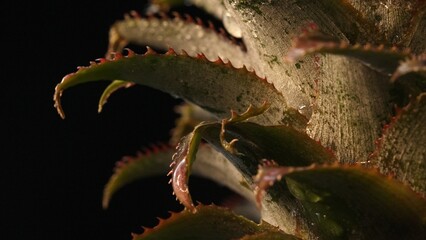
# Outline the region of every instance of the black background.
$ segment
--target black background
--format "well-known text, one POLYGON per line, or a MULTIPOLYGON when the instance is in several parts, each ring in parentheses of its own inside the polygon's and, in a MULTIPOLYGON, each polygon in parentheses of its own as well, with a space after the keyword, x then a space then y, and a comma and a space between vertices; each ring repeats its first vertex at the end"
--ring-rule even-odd
MULTIPOLYGON (((141 86, 119 91, 110 98, 102 114, 97 114, 97 102, 107 82, 85 84, 66 91, 63 96, 63 104, 67 117, 64 121, 57 115, 52 98, 55 85, 68 73, 75 71, 78 65, 88 65, 89 61, 103 56, 107 48, 109 27, 131 10, 143 11, 146 1, 29 1, 25 3, 3 1, 1 5, 2 17, 1 29, 3 50, 1 84, 2 118, 2 165, 0 169, 1 195, 1 239, 131 239, 130 232, 141 233, 143 226, 153 227, 157 222, 156 217, 167 217, 169 210, 178 211, 182 209, 171 194, 172 190, 167 177, 154 178, 132 184, 122 190, 113 198, 109 210, 101 209, 101 199, 103 188, 111 174, 115 163, 125 155, 133 155, 151 144, 167 143, 177 115, 173 111, 173 107, 181 101, 166 94, 141 86)), ((204 203, 219 202, 221 194, 226 193, 224 188, 194 177, 191 182, 195 199, 204 203)))

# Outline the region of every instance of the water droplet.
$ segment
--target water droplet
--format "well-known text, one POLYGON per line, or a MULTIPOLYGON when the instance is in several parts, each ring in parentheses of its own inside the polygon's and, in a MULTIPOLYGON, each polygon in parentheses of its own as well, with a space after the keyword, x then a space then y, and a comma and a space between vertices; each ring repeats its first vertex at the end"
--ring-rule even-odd
POLYGON ((197 32, 197 36, 198 38, 202 38, 204 36, 204 32, 205 31, 201 30, 197 32))
POLYGON ((252 34, 254 38, 257 38, 258 36, 256 32, 257 31, 253 31, 252 34))
MULTIPOLYGON (((381 1, 380 4, 381 5, 387 9, 389 9, 389 7, 388 3, 383 3, 385 2, 381 1)), ((390 4, 392 4, 392 1, 390 1, 390 4)), ((388 0, 387 2, 389 2, 388 0)))
POLYGON ((232 17, 227 11, 223 16, 223 23, 225 28, 228 32, 230 34, 234 37, 239 38, 243 37, 242 36, 242 32, 241 29, 232 17))
POLYGON ((303 115, 306 116, 308 116, 309 115, 311 110, 310 107, 307 106, 303 104, 304 105, 300 105, 298 108, 298 112, 303 115))

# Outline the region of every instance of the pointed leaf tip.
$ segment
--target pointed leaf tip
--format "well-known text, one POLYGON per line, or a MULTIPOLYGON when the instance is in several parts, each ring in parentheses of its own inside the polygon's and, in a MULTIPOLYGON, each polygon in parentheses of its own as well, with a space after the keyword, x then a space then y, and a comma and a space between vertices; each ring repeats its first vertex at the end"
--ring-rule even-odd
POLYGON ((170 164, 174 149, 166 145, 161 145, 157 146, 154 146, 142 153, 139 153, 135 156, 126 156, 116 163, 113 175, 109 179, 104 188, 102 200, 102 205, 104 209, 108 208, 110 202, 113 196, 121 189, 131 183, 139 179, 145 178, 158 175, 165 175, 169 169, 170 164))
POLYGON ((172 176, 172 185, 174 193, 179 201, 191 212, 195 212, 197 211, 191 197, 189 190, 188 183, 191 169, 192 165, 195 160, 197 151, 201 140, 201 132, 206 125, 200 124, 194 130, 194 131, 181 139, 176 148, 176 152, 172 157, 173 163, 170 165, 174 168, 171 172, 172 176))
POLYGON ((135 85, 135 83, 131 82, 124 81, 120 80, 115 80, 105 89, 101 97, 100 98, 98 106, 98 113, 101 113, 103 109, 103 107, 107 102, 107 101, 112 94, 118 90, 122 88, 128 88, 135 85))
POLYGON ((61 99, 62 91, 58 90, 58 86, 56 86, 55 89, 54 98, 53 96, 54 106, 57 111, 57 112, 62 119, 65 119, 65 114, 62 107, 61 103, 61 99))
POLYGON ((189 192, 188 181, 189 169, 184 152, 186 150, 177 150, 179 151, 183 151, 178 153, 173 156, 173 160, 175 163, 173 168, 172 177, 172 185, 174 193, 179 201, 190 211, 195 213, 196 209, 192 200, 191 196, 189 192))
MULTIPOLYGON (((171 54, 157 54, 149 48, 144 55, 133 55, 130 51, 127 56, 118 59, 110 60, 105 59, 89 66, 80 68, 77 72, 66 75, 56 87, 54 96, 55 106, 60 115, 64 116, 60 100, 62 92, 67 89, 83 83, 107 80, 119 80, 137 83, 157 89, 185 99, 189 99, 193 103, 220 117, 224 116, 229 109, 234 109, 238 111, 245 110, 250 103, 258 105, 265 99, 261 96, 267 96, 272 108, 265 114, 255 120, 262 123, 274 124, 286 121, 287 116, 282 114, 287 110, 286 101, 280 92, 272 85, 242 68, 234 68, 225 64, 220 65, 204 58, 189 57, 184 53, 179 55, 171 54), (205 81, 199 81, 201 76, 205 81)), ((106 96, 101 99, 101 110, 102 103, 106 96)), ((105 90, 107 96, 109 90, 105 90)))

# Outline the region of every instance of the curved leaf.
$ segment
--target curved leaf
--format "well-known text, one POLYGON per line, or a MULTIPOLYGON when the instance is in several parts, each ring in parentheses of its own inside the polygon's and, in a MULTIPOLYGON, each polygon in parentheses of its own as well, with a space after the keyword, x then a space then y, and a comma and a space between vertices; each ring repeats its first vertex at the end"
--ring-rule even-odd
MULTIPOLYGON (((173 156, 175 149, 163 146, 155 146, 151 149, 143 153, 138 153, 137 156, 131 157, 127 156, 117 163, 114 173, 108 181, 104 189, 102 203, 103 207, 107 208, 113 196, 121 189, 127 185, 135 181, 153 176, 165 175, 169 172, 173 156)), ((254 202, 254 200, 251 189, 247 188, 248 184, 245 179, 223 155, 212 149, 209 145, 204 144, 199 147, 197 154, 197 161, 193 163, 192 170, 193 174, 199 176, 212 180, 229 188, 244 197, 249 201, 254 202)))
POLYGON ((266 189, 273 185, 276 180, 285 179, 286 185, 291 193, 300 204, 297 215, 305 225, 299 229, 307 228, 321 239, 422 239, 426 234, 426 201, 397 181, 387 178, 372 170, 354 166, 331 165, 333 166, 315 166, 294 168, 290 167, 266 166, 260 169, 255 179, 257 183, 257 195, 266 189))
POLYGON ((393 174, 399 180, 410 186, 414 190, 424 197, 426 196, 426 128, 423 126, 426 121, 426 93, 422 93, 407 106, 399 111, 397 116, 393 118, 391 123, 385 127, 382 137, 377 141, 377 148, 372 156, 371 161, 379 167, 384 174, 393 174))
POLYGON ((190 211, 195 212, 196 210, 195 206, 190 195, 188 185, 189 176, 191 171, 191 167, 195 160, 197 151, 199 146, 201 142, 201 137, 200 133, 204 128, 208 126, 207 124, 201 124, 195 128, 193 132, 182 138, 176 148, 176 153, 172 156, 173 161, 172 165, 173 167, 172 171, 168 174, 173 176, 171 180, 173 188, 174 193, 179 201, 190 211))
MULTIPOLYGON (((178 145, 176 153, 173 157, 173 161, 172 182, 174 191, 177 197, 184 206, 191 211, 196 211, 192 201, 188 186, 188 182, 192 165, 196 159, 196 153, 202 137, 224 154, 241 173, 245 178, 249 179, 254 175, 261 160, 265 158, 275 159, 278 163, 288 166, 305 166, 315 163, 328 163, 337 161, 332 153, 324 148, 318 143, 311 139, 304 133, 299 132, 291 127, 282 125, 278 126, 263 126, 248 122, 239 122, 262 113, 266 109, 258 108, 249 108, 244 114, 239 115, 234 112, 231 118, 220 123, 203 123, 197 126, 193 132, 182 138, 178 145)), ((247 183, 251 184, 250 179, 247 183)))
POLYGON ((82 67, 76 72, 65 76, 60 84, 56 85, 54 97, 55 106, 62 117, 64 116, 60 100, 63 90, 87 82, 103 80, 113 80, 117 79, 134 82, 152 87, 169 93, 174 96, 178 96, 196 104, 218 116, 223 116, 230 108, 239 111, 247 108, 249 104, 260 104, 267 99, 271 104, 270 109, 264 114, 258 117, 257 121, 268 124, 285 122, 287 117, 285 100, 281 94, 270 84, 244 68, 237 69, 228 64, 224 64, 220 59, 215 62, 208 61, 203 54, 194 59, 185 54, 179 55, 172 50, 163 55, 157 54, 151 50, 143 55, 134 55, 131 51, 127 57, 117 57, 113 60, 104 60, 100 63, 93 63, 88 67, 82 67))
POLYGON ((393 74, 390 80, 393 85, 392 93, 394 97, 394 102, 399 106, 405 106, 410 103, 410 101, 426 91, 426 53, 418 56, 413 56, 402 61, 396 70, 393 74))
POLYGON ((170 140, 171 144, 175 145, 178 144, 179 140, 186 135, 192 132, 197 125, 204 121, 212 121, 216 118, 211 114, 198 106, 187 102, 185 102, 180 105, 176 106, 175 109, 176 113, 180 114, 180 117, 176 120, 175 127, 172 131, 172 136, 170 140))
POLYGON ((387 49, 382 45, 375 47, 367 44, 363 46, 359 45, 350 45, 346 42, 323 34, 317 31, 309 31, 304 33, 295 39, 293 43, 293 47, 284 58, 288 61, 293 62, 308 54, 323 53, 340 55, 356 59, 363 63, 365 65, 377 71, 390 76, 398 66, 400 61, 409 56, 409 51, 400 51, 395 48, 387 49))
POLYGON ((163 146, 159 146, 147 151, 144 153, 139 153, 134 157, 125 156, 121 161, 117 162, 114 171, 114 173, 110 178, 104 189, 103 193, 102 204, 103 208, 107 208, 113 195, 119 190, 130 183, 143 178, 160 175, 165 175, 169 169, 169 166, 171 162, 171 158, 174 152, 174 149, 163 146))
POLYGON ((257 224, 243 217, 236 215, 228 210, 226 209, 214 206, 203 206, 201 205, 197 207, 197 213, 194 214, 187 211, 185 211, 178 213, 171 213, 171 216, 167 220, 160 219, 159 225, 151 229, 146 227, 143 234, 133 234, 133 240, 166 239, 184 240, 193 239, 207 239, 222 240, 237 239, 249 234, 270 233, 280 237, 278 239, 295 239, 295 238, 280 231, 276 228, 266 223, 257 224))
POLYGON ((421 75, 423 82, 426 82, 426 53, 421 54, 423 55, 416 56, 412 56, 412 57, 401 62, 396 70, 393 74, 390 81, 394 82, 400 77, 411 73, 415 73, 421 75))
POLYGON ((202 53, 211 61, 216 60, 219 56, 224 62, 231 61, 235 67, 251 66, 250 60, 247 56, 243 48, 222 33, 220 33, 211 25, 207 29, 199 19, 195 22, 191 17, 187 16, 185 18, 177 14, 172 18, 167 17, 157 18, 155 17, 143 18, 134 13, 123 20, 115 22, 110 28, 109 39, 109 53, 122 51, 123 47, 130 43, 145 46, 146 45, 165 50, 169 48, 186 51, 189 55, 194 57, 198 54, 202 53))
POLYGON ((134 83, 120 80, 114 80, 111 84, 107 86, 100 98, 98 106, 98 111, 99 113, 102 112, 103 108, 111 94, 118 90, 122 88, 128 88, 134 85, 134 83))

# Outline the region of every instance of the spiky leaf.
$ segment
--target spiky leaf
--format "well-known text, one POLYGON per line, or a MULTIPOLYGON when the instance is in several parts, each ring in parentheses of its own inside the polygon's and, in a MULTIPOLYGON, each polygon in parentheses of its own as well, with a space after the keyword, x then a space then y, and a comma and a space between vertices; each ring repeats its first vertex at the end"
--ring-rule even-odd
POLYGON ((280 237, 280 239, 298 239, 280 231, 276 228, 266 223, 257 224, 243 217, 234 214, 226 209, 214 206, 203 206, 201 205, 197 207, 197 213, 195 214, 185 211, 178 213, 172 213, 171 217, 165 220, 160 220, 160 223, 155 227, 151 229, 146 228, 143 234, 133 234, 133 240, 166 239, 184 240, 193 239, 207 239, 222 240, 237 239, 249 234, 270 233, 280 237))
POLYGON ((305 55, 319 53, 340 55, 356 59, 371 68, 389 76, 395 71, 398 66, 400 61, 409 56, 409 51, 400 51, 395 48, 387 49, 382 45, 375 47, 368 44, 363 46, 359 45, 352 46, 346 42, 326 35, 314 30, 304 33, 295 39, 293 43, 293 47, 286 56, 286 60, 293 62, 305 56, 305 55))
POLYGON ((114 173, 110 178, 104 189, 102 203, 103 207, 107 208, 112 197, 118 190, 134 181, 144 178, 166 174, 169 168, 171 161, 171 157, 174 153, 174 149, 169 147, 157 147, 143 153, 139 153, 134 157, 125 156, 121 161, 117 162, 114 173))
POLYGON ((172 48, 178 51, 185 50, 189 55, 194 57, 198 54, 202 53, 209 59, 213 61, 219 57, 225 61, 231 61, 235 67, 241 67, 244 65, 248 67, 252 65, 243 48, 223 34, 218 32, 212 25, 206 27, 201 20, 197 19, 197 23, 193 18, 188 15, 184 17, 177 14, 173 17, 169 17, 165 16, 161 18, 153 17, 141 17, 133 12, 130 16, 126 16, 124 20, 115 22, 111 27, 109 35, 109 53, 114 52, 121 52, 123 47, 129 43, 144 46, 151 46, 157 48, 166 50, 172 48))
POLYGON ((101 111, 102 113, 103 107, 106 103, 109 97, 116 91, 122 88, 128 88, 134 85, 134 83, 120 80, 114 80, 111 84, 107 86, 100 98, 98 106, 98 110, 99 114, 101 111))
POLYGON ((261 113, 267 109, 249 108, 244 114, 240 115, 234 113, 230 119, 224 120, 220 123, 203 123, 196 127, 193 132, 182 138, 178 145, 176 153, 173 158, 174 164, 172 179, 174 192, 182 204, 190 210, 195 211, 194 205, 189 192, 188 183, 192 165, 196 159, 196 153, 202 138, 203 138, 212 144, 227 157, 246 178, 251 178, 255 173, 262 159, 267 158, 273 158, 282 165, 291 166, 305 166, 315 163, 328 163, 336 161, 332 153, 325 149, 318 143, 311 139, 305 134, 300 132, 289 126, 263 126, 248 122, 240 122, 261 113))
POLYGON ((370 170, 361 167, 333 165, 331 166, 317 166, 293 168, 289 167, 267 166, 260 169, 256 178, 258 195, 271 186, 277 180, 283 179, 292 195, 297 199, 301 206, 296 214, 306 225, 300 229, 306 227, 321 239, 422 239, 426 234, 426 207, 425 200, 421 198, 412 191, 393 179, 387 178, 379 174, 378 171, 370 170))
MULTIPOLYGON (((175 149, 168 146, 155 146, 143 153, 139 153, 135 156, 125 156, 122 160, 117 163, 113 174, 108 181, 104 189, 103 196, 103 207, 107 208, 113 196, 122 188, 135 181, 154 176, 165 176, 170 171, 170 167, 175 149)), ((213 149, 208 144, 204 144, 199 147, 197 154, 197 160, 192 167, 192 174, 203 177, 224 185, 244 197, 253 202, 255 202, 250 189, 243 187, 248 185, 244 178, 224 156, 213 149)))
POLYGON ((65 76, 61 83, 57 85, 54 97, 56 107, 60 115, 65 117, 61 106, 60 98, 64 90, 79 84, 94 81, 119 79, 125 81, 134 82, 152 87, 169 93, 174 96, 178 96, 190 101, 219 116, 223 115, 230 109, 243 110, 247 108, 250 103, 259 104, 265 100, 266 96, 271 104, 271 108, 267 113, 260 116, 259 121, 265 123, 279 123, 285 121, 286 104, 283 97, 273 86, 246 69, 237 69, 228 64, 224 64, 220 59, 213 63, 200 54, 196 59, 185 54, 179 55, 172 50, 163 55, 157 54, 150 50, 145 55, 134 55, 131 51, 127 57, 116 55, 114 60, 103 60, 99 63, 93 63, 88 67, 82 67, 76 72, 65 76))
POLYGON ((426 128, 423 126, 426 121, 426 93, 421 94, 408 105, 404 108, 399 110, 398 115, 394 117, 391 123, 385 127, 383 135, 377 142, 377 148, 371 159, 374 164, 378 165, 383 173, 388 174, 394 174, 397 179, 405 183, 424 196, 426 196, 426 128))

